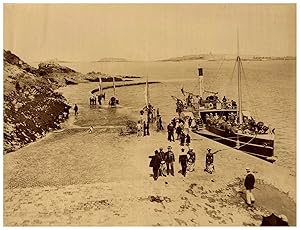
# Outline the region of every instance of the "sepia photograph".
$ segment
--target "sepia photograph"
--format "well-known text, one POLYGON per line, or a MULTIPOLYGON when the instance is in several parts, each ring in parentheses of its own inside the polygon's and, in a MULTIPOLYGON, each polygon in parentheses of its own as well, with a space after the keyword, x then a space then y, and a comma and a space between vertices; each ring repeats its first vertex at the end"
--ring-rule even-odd
POLYGON ((296 3, 217 3, 172 3, 168 4, 132 3, 3 3, 3 223, 4 227, 39 226, 65 227, 86 226, 202 227, 253 226, 296 226, 296 23, 296 3))

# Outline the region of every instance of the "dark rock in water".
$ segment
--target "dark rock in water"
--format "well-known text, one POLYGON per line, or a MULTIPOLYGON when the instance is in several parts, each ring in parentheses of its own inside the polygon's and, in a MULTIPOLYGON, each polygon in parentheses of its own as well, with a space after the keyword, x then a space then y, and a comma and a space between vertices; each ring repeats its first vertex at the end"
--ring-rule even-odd
MULTIPOLYGON (((97 76, 93 77, 89 77, 85 78, 87 80, 91 82, 99 82, 99 77, 97 76)), ((102 82, 113 82, 113 77, 109 76, 110 77, 101 77, 102 82)), ((115 82, 119 82, 124 80, 123 79, 119 77, 115 77, 115 82)))
POLYGON ((65 78, 65 81, 66 85, 74 85, 78 84, 75 80, 71 79, 69 79, 65 78))

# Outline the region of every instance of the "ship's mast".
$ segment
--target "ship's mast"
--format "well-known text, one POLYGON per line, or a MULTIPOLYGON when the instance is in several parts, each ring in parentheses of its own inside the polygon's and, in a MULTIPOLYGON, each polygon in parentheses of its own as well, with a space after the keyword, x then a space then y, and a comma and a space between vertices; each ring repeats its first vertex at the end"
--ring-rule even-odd
POLYGON ((99 77, 99 93, 101 96, 102 92, 102 79, 103 78, 99 77))
POLYGON ((114 97, 116 97, 116 92, 115 81, 115 77, 113 77, 113 89, 114 97))
POLYGON ((148 75, 147 77, 145 89, 145 97, 146 107, 149 108, 149 102, 150 104, 149 97, 149 90, 148 79, 148 75))
POLYGON ((238 72, 238 109, 239 123, 240 125, 243 121, 242 110, 242 95, 241 78, 241 59, 239 55, 239 34, 237 30, 237 56, 238 72))
MULTIPOLYGON (((241 84, 241 59, 239 55, 239 34, 237 30, 237 61, 236 59, 238 66, 238 113, 239 119, 238 124, 241 124, 243 122, 242 109, 242 101, 241 84)), ((236 148, 238 149, 240 148, 240 144, 239 135, 237 132, 237 137, 236 148)))

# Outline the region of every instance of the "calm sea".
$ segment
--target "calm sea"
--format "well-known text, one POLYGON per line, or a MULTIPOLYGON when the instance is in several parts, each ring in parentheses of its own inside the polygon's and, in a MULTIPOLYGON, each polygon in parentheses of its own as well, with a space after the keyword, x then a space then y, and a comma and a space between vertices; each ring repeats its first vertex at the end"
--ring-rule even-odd
MULTIPOLYGON (((243 110, 249 111, 256 119, 276 128, 275 150, 275 154, 279 159, 274 163, 288 168, 295 174, 296 156, 296 61, 245 61, 243 64, 244 73, 242 82, 243 102, 243 110)), ((154 80, 160 81, 163 83, 150 85, 150 98, 151 102, 154 106, 159 108, 165 123, 175 115, 175 102, 170 95, 182 97, 180 90, 183 86, 185 90, 198 93, 199 89, 197 74, 197 68, 202 67, 204 71, 204 85, 206 90, 219 92, 219 98, 225 95, 231 99, 237 99, 237 71, 233 72, 235 64, 235 61, 187 61, 185 62, 126 62, 84 63, 68 63, 66 65, 80 72, 85 73, 92 71, 99 71, 115 75, 130 75, 139 76, 144 78, 148 77, 149 81, 154 80)), ((137 113, 144 104, 145 99, 144 94, 144 86, 131 86, 133 87, 117 88, 117 94, 122 105, 126 107, 134 113, 137 113)), ((107 94, 113 93, 108 89, 107 94)))

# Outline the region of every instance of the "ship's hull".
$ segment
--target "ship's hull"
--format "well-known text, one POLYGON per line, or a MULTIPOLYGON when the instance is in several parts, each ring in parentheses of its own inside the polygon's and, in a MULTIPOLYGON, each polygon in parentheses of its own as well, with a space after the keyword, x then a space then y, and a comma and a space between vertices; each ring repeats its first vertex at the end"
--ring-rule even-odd
POLYGON ((238 149, 244 152, 265 160, 270 162, 274 162, 277 158, 274 158, 274 140, 267 135, 250 135, 230 133, 224 130, 217 128, 213 126, 206 125, 205 129, 199 130, 194 130, 193 132, 210 139, 223 144, 230 147, 238 149))

